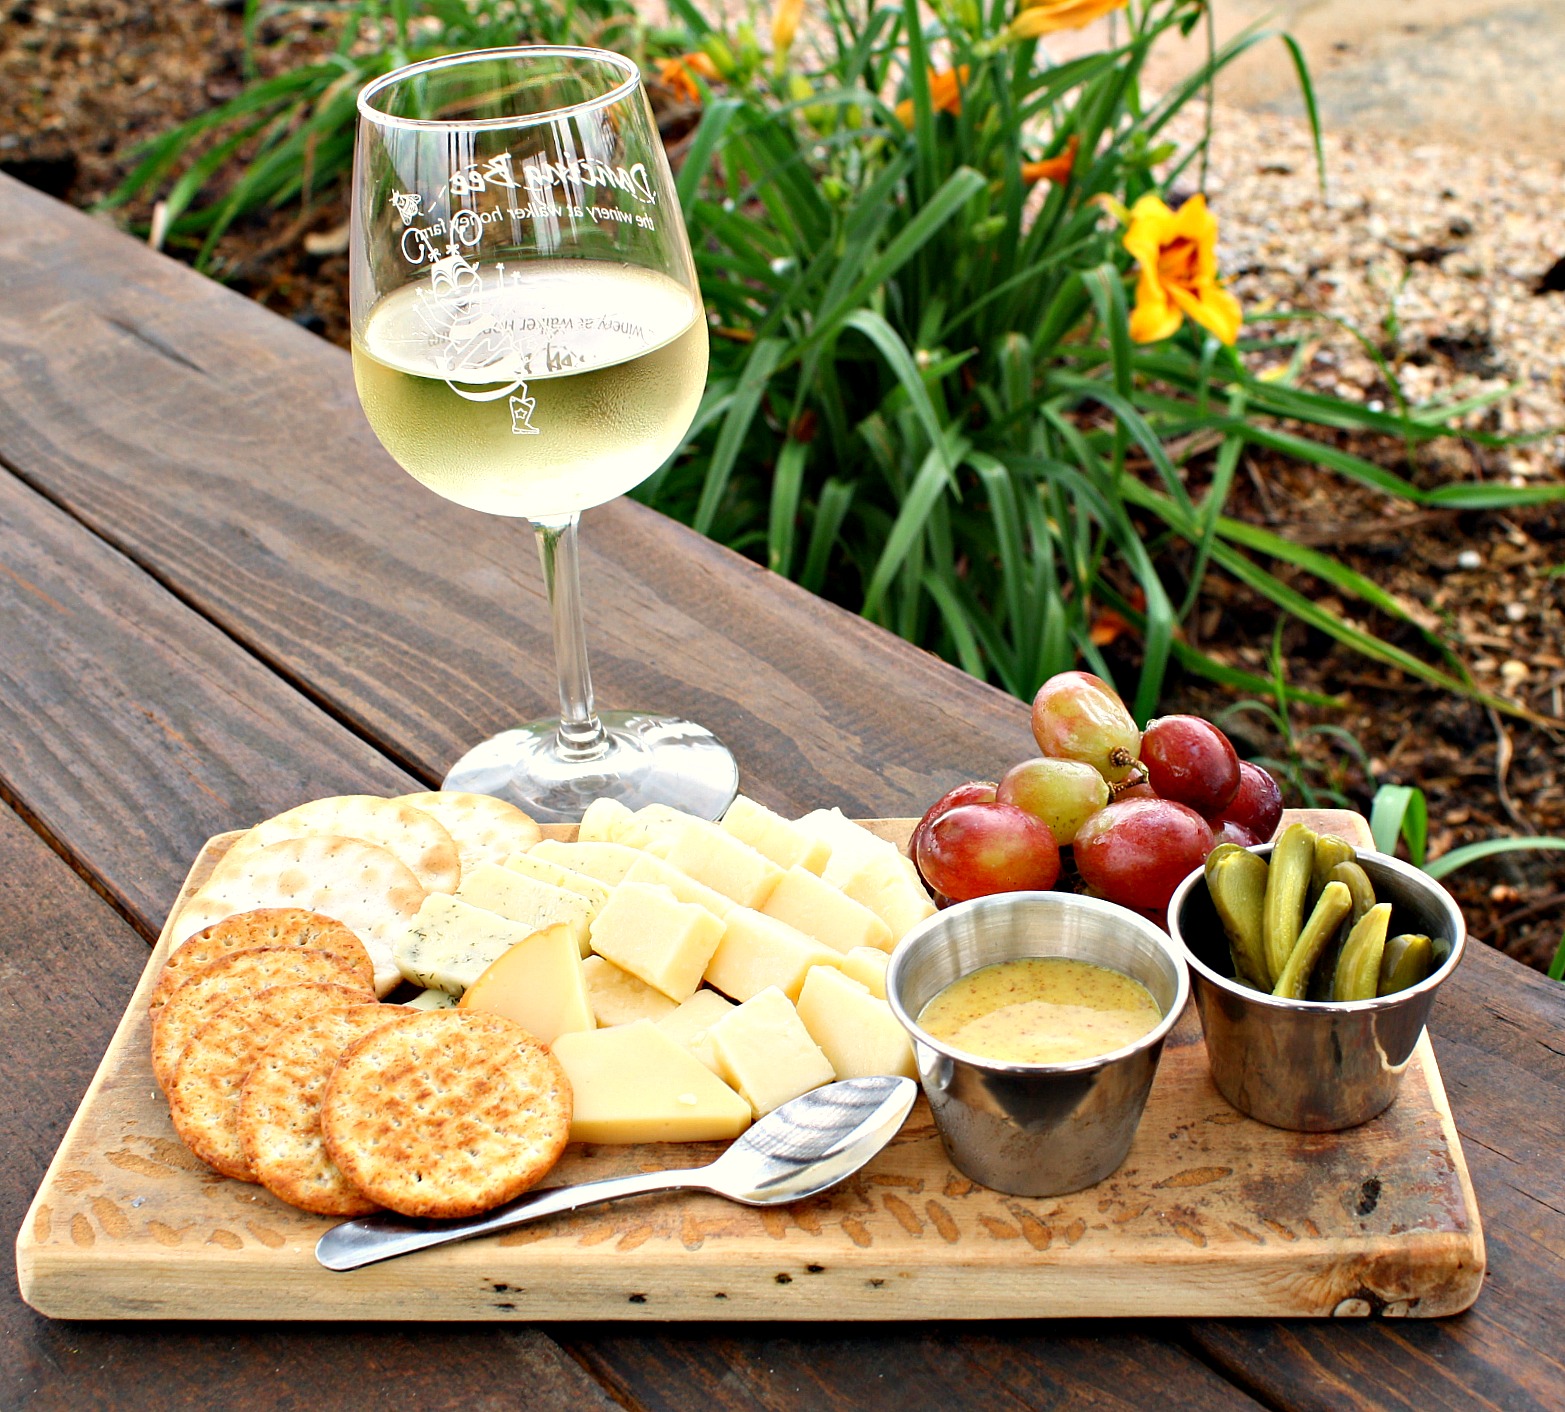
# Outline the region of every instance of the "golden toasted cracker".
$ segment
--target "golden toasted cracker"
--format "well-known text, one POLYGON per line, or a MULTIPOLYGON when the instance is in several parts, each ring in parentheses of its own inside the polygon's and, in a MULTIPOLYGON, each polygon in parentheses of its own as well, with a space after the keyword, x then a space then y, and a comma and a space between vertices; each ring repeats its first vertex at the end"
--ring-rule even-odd
POLYGON ((333 952, 351 965, 366 989, 374 987, 373 964, 363 944, 349 929, 335 919, 298 908, 263 908, 236 914, 197 933, 173 951, 154 988, 148 1007, 153 1016, 194 969, 233 951, 261 948, 296 947, 333 952))
POLYGON ((320 1130, 321 1101, 328 1081, 343 1051, 353 1042, 407 1013, 399 1006, 361 1005, 313 1014, 288 1025, 273 1038, 245 1080, 239 1107, 238 1128, 244 1155, 257 1180, 281 1200, 316 1214, 349 1217, 367 1214, 379 1208, 352 1185, 328 1156, 320 1130))
POLYGON ((212 875, 219 878, 227 868, 239 866, 246 854, 286 840, 317 836, 350 837, 388 850, 407 867, 425 891, 453 892, 460 881, 461 869, 457 845, 437 818, 402 801, 367 795, 342 795, 313 800, 261 822, 235 841, 212 875))
POLYGON ((533 846, 542 836, 540 827, 523 811, 504 801, 487 795, 442 790, 399 796, 398 802, 410 805, 432 816, 446 829, 457 845, 464 877, 481 862, 503 863, 508 858, 533 846))
POLYGON ((199 1028, 225 1006, 272 985, 324 982, 353 986, 364 1002, 373 998, 373 991, 357 987, 353 969, 333 953, 289 947, 263 948, 233 952, 192 971, 154 1018, 152 1026, 152 1065, 158 1084, 167 1092, 184 1047, 199 1028))
POLYGON ((568 1079, 553 1055, 524 1028, 501 1016, 457 1010, 415 1012, 352 1044, 327 1083, 320 1122, 328 1153, 354 1186, 383 1206, 408 1216, 449 1218, 477 1214, 528 1191, 554 1164, 568 1141, 572 1103, 568 1079))
POLYGON ((245 854, 230 869, 227 858, 181 910, 173 922, 174 944, 238 912, 271 907, 299 907, 339 920, 359 937, 372 959, 377 993, 385 996, 401 981, 392 952, 426 895, 410 871, 386 849, 354 839, 320 835, 274 843, 245 854))
POLYGON ((289 1024, 327 1008, 361 1007, 364 992, 356 987, 317 982, 271 986, 226 1005, 196 1030, 182 1051, 167 1091, 175 1130, 193 1153, 221 1174, 252 1182, 258 1180, 246 1157, 237 1127, 242 1085, 267 1045, 289 1024))

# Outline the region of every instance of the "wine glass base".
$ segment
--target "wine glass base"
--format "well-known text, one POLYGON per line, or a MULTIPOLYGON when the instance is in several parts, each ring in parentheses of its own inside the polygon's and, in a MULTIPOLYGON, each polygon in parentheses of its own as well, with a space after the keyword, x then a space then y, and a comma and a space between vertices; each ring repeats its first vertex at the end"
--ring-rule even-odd
POLYGON ((688 721, 633 712, 603 712, 598 716, 610 740, 606 753, 592 760, 575 762, 559 755, 556 720, 544 720, 503 732, 468 751, 447 773, 443 788, 495 796, 513 804, 540 822, 577 822, 594 799, 611 798, 632 809, 654 803, 668 805, 705 819, 719 819, 737 793, 739 771, 731 753, 706 729, 688 721))

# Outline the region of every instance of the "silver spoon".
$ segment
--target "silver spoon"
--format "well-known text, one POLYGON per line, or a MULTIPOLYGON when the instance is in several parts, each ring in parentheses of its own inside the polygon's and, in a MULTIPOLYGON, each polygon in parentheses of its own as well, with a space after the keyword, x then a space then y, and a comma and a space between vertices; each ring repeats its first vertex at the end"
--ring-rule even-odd
POLYGON ((503 1231, 551 1215, 631 1195, 678 1189, 704 1190, 750 1206, 769 1206, 800 1200, 824 1191, 859 1170, 888 1143, 908 1116, 917 1093, 917 1084, 904 1077, 885 1076, 838 1081, 791 1100, 757 1122, 712 1163, 701 1168, 666 1170, 532 1192, 496 1210, 477 1217, 445 1221, 422 1221, 386 1214, 341 1223, 325 1233, 316 1246, 317 1260, 329 1270, 345 1271, 421 1249, 503 1231))

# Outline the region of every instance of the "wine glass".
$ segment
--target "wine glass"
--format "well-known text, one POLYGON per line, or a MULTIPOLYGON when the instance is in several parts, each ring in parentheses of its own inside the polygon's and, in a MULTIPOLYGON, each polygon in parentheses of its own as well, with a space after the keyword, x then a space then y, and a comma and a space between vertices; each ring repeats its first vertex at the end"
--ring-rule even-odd
POLYGON ((446 776, 445 787, 500 796, 541 820, 577 820, 592 799, 609 796, 631 807, 662 802, 706 818, 718 818, 737 792, 734 758, 708 730, 687 721, 639 712, 595 712, 582 621, 577 542, 579 514, 638 485, 679 447, 694 417, 707 373, 707 327, 677 194, 635 63, 621 55, 587 48, 535 46, 462 53, 418 63, 376 79, 361 92, 353 182, 350 295, 354 373, 364 413, 384 447, 416 479, 460 505, 533 522, 552 608, 561 716, 506 731, 468 751, 446 776))

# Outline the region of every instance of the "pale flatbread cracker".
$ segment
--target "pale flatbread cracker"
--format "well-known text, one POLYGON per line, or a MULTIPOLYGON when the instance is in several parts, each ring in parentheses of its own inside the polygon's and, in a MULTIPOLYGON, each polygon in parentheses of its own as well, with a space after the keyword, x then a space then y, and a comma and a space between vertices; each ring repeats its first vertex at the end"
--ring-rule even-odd
POLYGON ((236 913, 258 908, 297 907, 339 920, 362 941, 373 963, 375 992, 384 998, 401 980, 392 952, 427 894, 407 868, 387 850, 355 839, 327 836, 314 836, 275 843, 246 854, 231 870, 223 864, 190 899, 175 918, 171 943, 176 947, 197 932, 236 913))
POLYGON ((405 864, 426 891, 451 893, 459 886, 462 869, 456 842, 437 817, 408 803, 366 795, 344 795, 313 800, 257 824, 235 842, 212 876, 217 880, 227 869, 238 868, 249 853, 289 839, 326 835, 356 839, 387 849, 405 864))
POLYGON ((491 796, 459 791, 431 791, 400 796, 397 801, 412 806, 433 816, 455 840, 460 856, 463 875, 482 862, 504 863, 505 859, 532 847, 542 836, 539 826, 519 808, 491 796))

